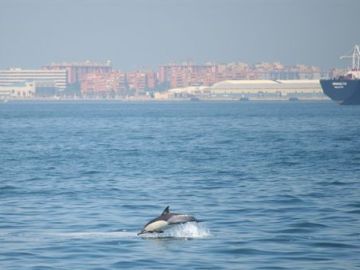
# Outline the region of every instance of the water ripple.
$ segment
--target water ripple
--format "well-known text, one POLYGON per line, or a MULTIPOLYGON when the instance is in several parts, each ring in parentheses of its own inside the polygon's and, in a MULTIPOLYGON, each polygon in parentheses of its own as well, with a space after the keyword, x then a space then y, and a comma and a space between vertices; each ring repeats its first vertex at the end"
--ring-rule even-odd
POLYGON ((0 269, 80 269, 317 269, 359 269, 360 233, 359 168, 360 126, 354 124, 354 119, 360 119, 360 107, 341 107, 331 103, 302 102, 290 103, 186 102, 173 103, 65 102, 60 103, 10 102, 0 106, 1 137, 0 172, 0 269), (167 204, 176 212, 190 214, 203 221, 199 224, 185 224, 160 234, 139 237, 135 234, 141 229, 145 221, 158 216, 167 204))

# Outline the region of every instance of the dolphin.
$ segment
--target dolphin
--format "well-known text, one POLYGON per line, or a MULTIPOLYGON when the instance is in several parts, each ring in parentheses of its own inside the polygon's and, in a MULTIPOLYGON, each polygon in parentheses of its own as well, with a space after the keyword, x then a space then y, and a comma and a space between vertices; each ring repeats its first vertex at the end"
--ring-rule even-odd
POLYGON ((199 220, 198 220, 192 216, 183 214, 171 213, 170 214, 169 206, 167 206, 164 210, 160 216, 148 222, 144 227, 141 232, 140 232, 136 235, 140 235, 146 233, 163 233, 165 229, 172 225, 181 224, 189 222, 199 222, 199 220))

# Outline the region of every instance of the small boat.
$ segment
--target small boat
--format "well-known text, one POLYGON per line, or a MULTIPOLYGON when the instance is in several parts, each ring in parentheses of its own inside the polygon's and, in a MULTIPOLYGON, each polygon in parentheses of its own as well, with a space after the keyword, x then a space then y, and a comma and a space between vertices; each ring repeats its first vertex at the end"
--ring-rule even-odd
POLYGON ((239 101, 249 101, 249 98, 245 96, 241 96, 243 97, 240 97, 239 101))
POLYGON ((299 101, 299 98, 295 97, 290 97, 288 100, 292 102, 296 102, 299 101))

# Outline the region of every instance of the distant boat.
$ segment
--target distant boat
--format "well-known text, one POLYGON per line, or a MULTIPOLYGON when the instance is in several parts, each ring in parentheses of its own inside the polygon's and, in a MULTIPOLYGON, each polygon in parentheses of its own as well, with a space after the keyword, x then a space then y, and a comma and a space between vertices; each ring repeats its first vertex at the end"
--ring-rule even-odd
POLYGON ((190 101, 197 102, 201 100, 197 97, 192 97, 191 96, 190 101))
POLYGON ((239 101, 249 101, 249 98, 245 96, 241 96, 243 97, 240 97, 239 101))
POLYGON ((300 101, 299 100, 299 98, 295 97, 290 97, 288 100, 292 102, 300 101))

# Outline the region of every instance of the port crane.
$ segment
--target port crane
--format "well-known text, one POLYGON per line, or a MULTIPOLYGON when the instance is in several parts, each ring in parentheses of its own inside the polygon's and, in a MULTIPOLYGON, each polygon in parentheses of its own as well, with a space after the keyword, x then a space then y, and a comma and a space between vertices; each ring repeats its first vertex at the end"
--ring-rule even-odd
POLYGON ((345 55, 340 57, 340 59, 348 58, 352 58, 352 70, 355 71, 360 71, 360 52, 359 45, 355 45, 353 48, 351 55, 345 55))

